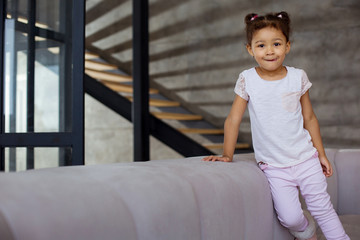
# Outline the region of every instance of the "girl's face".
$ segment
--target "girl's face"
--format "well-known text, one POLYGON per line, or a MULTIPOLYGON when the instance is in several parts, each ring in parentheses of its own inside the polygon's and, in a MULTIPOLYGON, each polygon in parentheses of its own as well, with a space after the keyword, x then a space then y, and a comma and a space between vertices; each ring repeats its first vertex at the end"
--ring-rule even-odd
POLYGON ((251 45, 247 45, 247 49, 250 55, 254 57, 259 66, 263 72, 270 72, 274 73, 278 71, 283 69, 282 65, 286 55, 290 50, 290 42, 285 40, 286 38, 283 33, 279 30, 275 28, 271 27, 267 27, 259 30, 254 33, 252 40, 251 45))

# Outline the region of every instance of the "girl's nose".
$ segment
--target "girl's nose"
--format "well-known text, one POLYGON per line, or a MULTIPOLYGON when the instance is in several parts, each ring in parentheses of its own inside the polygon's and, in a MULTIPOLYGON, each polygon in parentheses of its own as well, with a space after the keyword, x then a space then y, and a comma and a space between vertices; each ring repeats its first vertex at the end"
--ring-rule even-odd
POLYGON ((270 45, 267 49, 266 54, 268 55, 272 55, 274 52, 272 47, 270 45))

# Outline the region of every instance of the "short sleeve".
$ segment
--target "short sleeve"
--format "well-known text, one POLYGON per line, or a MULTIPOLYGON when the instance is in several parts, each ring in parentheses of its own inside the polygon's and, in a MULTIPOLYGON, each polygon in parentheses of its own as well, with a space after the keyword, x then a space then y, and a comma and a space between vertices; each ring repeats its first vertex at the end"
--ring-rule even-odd
POLYGON ((301 83, 302 81, 301 88, 301 95, 303 95, 309 90, 312 85, 312 84, 309 80, 307 75, 304 70, 303 72, 302 70, 303 74, 302 72, 302 76, 301 83))
POLYGON ((235 86, 234 92, 242 98, 247 101, 249 100, 249 97, 247 91, 246 93, 246 88, 245 79, 243 75, 241 74, 240 74, 235 86))

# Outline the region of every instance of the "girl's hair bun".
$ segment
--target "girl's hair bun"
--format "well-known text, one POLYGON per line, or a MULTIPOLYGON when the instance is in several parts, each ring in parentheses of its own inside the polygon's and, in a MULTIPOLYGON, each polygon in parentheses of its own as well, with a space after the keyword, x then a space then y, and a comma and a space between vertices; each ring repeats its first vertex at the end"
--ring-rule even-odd
POLYGON ((290 24, 290 20, 289 16, 287 12, 281 11, 283 12, 281 12, 274 14, 275 16, 281 19, 285 23, 289 25, 290 24))
POLYGON ((258 14, 254 13, 249 13, 251 14, 246 15, 244 21, 246 25, 250 24, 251 22, 257 18, 258 14))

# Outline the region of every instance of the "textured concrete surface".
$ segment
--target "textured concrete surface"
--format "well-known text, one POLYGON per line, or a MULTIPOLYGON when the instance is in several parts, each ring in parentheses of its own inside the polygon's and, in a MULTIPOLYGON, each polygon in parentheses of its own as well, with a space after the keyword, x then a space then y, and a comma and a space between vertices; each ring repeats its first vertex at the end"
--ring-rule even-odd
MULTIPOLYGON (((239 72, 256 64, 247 53, 244 47, 243 17, 250 12, 262 13, 285 10, 289 12, 293 22, 292 49, 286 60, 285 64, 302 68, 308 73, 310 79, 314 84, 310 92, 314 108, 320 122, 323 136, 326 146, 344 146, 350 147, 359 146, 360 114, 360 85, 359 50, 356 46, 359 42, 360 30, 358 22, 360 18, 360 4, 356 1, 301 1, 257 1, 253 2, 228 0, 224 1, 195 1, 185 3, 181 8, 172 9, 173 15, 182 19, 173 19, 173 28, 169 28, 170 34, 164 33, 162 38, 151 41, 152 55, 164 57, 151 62, 151 72, 153 82, 164 87, 163 92, 183 102, 188 108, 201 113, 211 122, 221 128, 224 120, 228 113, 234 96, 232 90, 239 72), (178 30, 176 22, 186 26, 178 30), (168 50, 173 42, 172 50, 168 50), (167 51, 167 55, 160 52, 167 51)), ((162 29, 167 29, 168 23, 165 13, 161 22, 165 25, 162 29)), ((152 18, 151 23, 156 21, 152 18)))
MULTIPOLYGON (((256 64, 246 51, 243 18, 247 13, 254 12, 261 14, 269 12, 287 11, 291 15, 293 31, 291 38, 292 48, 284 64, 304 69, 313 83, 310 93, 314 109, 320 122, 323 139, 326 147, 360 147, 360 57, 359 41, 360 31, 360 2, 356 0, 337 1, 333 0, 315 1, 282 0, 278 1, 200 0, 192 1, 188 0, 150 0, 150 61, 151 86, 159 88, 164 96, 181 102, 184 107, 193 112, 204 116, 206 120, 217 127, 222 128, 224 120, 230 109, 234 97, 233 88, 240 71, 250 68, 256 64)), ((90 20, 86 27, 87 45, 116 60, 125 72, 131 74, 131 20, 131 6, 130 1, 122 0, 116 3, 106 0, 88 1, 87 12, 93 14, 97 10, 98 17, 90 20), (106 10, 106 5, 112 2, 113 11, 106 10), (108 31, 102 29, 106 24, 108 31)), ((101 133, 99 128, 87 128, 87 149, 99 139, 111 139, 117 135, 117 147, 125 146, 128 152, 132 149, 128 145, 131 125, 118 127, 120 133, 111 132, 111 137, 106 137, 107 130, 101 133), (98 134, 104 134, 101 138, 98 134)), ((240 138, 250 141, 250 126, 247 113, 240 129, 240 138)), ((94 124, 89 121, 96 121, 94 116, 90 120, 87 114, 87 126, 94 124)), ((88 108, 94 103, 87 102, 88 108)), ((88 153, 87 157, 96 153, 88 153)), ((109 146, 114 143, 103 144, 109 146)))
MULTIPOLYGON (((129 162, 133 161, 133 129, 132 124, 105 106, 86 94, 85 97, 85 160, 87 165, 96 164, 100 164, 120 162, 129 162)), ((175 158, 181 158, 182 156, 151 136, 150 141, 150 158, 154 160, 158 159, 175 158)))

